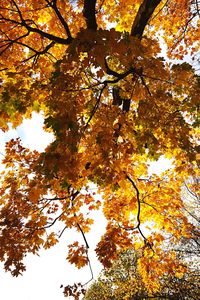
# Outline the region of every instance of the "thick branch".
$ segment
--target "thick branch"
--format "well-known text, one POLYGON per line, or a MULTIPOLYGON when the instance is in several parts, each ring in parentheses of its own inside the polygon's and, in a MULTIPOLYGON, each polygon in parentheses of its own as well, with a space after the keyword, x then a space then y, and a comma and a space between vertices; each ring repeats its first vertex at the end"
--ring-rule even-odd
POLYGON ((123 73, 118 73, 113 70, 109 67, 107 62, 105 58, 105 62, 106 72, 108 75, 112 75, 112 76, 116 77, 116 79, 110 80, 106 80, 102 83, 107 84, 112 83, 110 84, 116 83, 121 80, 128 76, 128 75, 132 74, 132 75, 136 74, 140 76, 142 75, 142 71, 141 69, 137 69, 133 67, 132 67, 128 70, 123 73))
POLYGON ((145 28, 156 7, 158 6, 161 1, 162 0, 144 0, 141 5, 136 16, 132 26, 131 32, 131 36, 137 37, 140 39, 141 39, 145 28))
POLYGON ((96 5, 96 0, 85 0, 84 3, 83 16, 85 17, 87 26, 87 29, 95 30, 96 32, 97 28, 97 25, 95 13, 96 13, 95 9, 96 5))
POLYGON ((65 45, 69 45, 71 43, 72 39, 73 38, 69 37, 67 39, 59 37, 49 33, 43 31, 37 28, 32 27, 28 25, 28 24, 24 22, 23 24, 19 24, 25 27, 29 32, 33 32, 37 33, 43 37, 47 38, 48 39, 57 43, 65 45))
POLYGON ((13 5, 15 6, 18 14, 20 18, 20 21, 4 17, 1 13, 0 18, 0 20, 5 21, 6 21, 13 24, 22 26, 22 27, 26 28, 29 33, 32 32, 38 33, 41 36, 57 43, 67 45, 71 43, 72 39, 70 32, 68 30, 67 24, 62 21, 65 21, 60 19, 64 27, 65 24, 65 30, 67 31, 68 35, 67 39, 59 37, 44 31, 36 27, 34 27, 30 26, 30 20, 26 20, 24 19, 21 11, 17 4, 14 0, 12 0, 13 5))

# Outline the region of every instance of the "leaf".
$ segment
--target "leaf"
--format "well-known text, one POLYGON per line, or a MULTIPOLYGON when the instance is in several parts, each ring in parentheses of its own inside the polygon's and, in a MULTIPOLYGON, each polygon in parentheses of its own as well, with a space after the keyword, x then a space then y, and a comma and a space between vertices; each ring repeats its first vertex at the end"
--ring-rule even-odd
POLYGON ((71 264, 76 264, 74 265, 78 268, 81 268, 88 264, 87 250, 83 245, 79 246, 78 242, 76 242, 68 246, 69 250, 68 254, 67 259, 71 264))
MULTIPOLYGON (((199 43, 199 20, 198 4, 194 1, 127 0, 123 1, 38 1, 32 0, 22 1, 4 0, 1 5, 0 40, 0 127, 4 132, 19 125, 35 111, 44 116, 44 130, 54 133, 54 139, 41 154, 23 147, 20 140, 10 140, 6 145, 0 184, 0 222, 1 228, 0 245, 0 258, 5 268, 15 276, 24 270, 22 259, 29 253, 37 254, 41 248, 47 249, 57 243, 57 230, 61 237, 68 228, 76 230, 84 241, 84 246, 76 243, 69 246, 68 261, 79 268, 89 263, 87 234, 96 222, 101 227, 104 219, 107 226, 96 247, 96 255, 105 268, 111 268, 121 253, 135 249, 134 264, 134 274, 122 283, 116 279, 114 285, 109 282, 108 286, 99 281, 90 298, 95 299, 100 285, 100 299, 127 299, 136 297, 135 293, 139 291, 140 298, 159 297, 163 298, 164 282, 173 290, 178 289, 177 282, 189 278, 188 287, 194 282, 191 270, 181 266, 190 264, 188 255, 179 258, 170 250, 180 246, 180 252, 191 246, 195 258, 198 252, 194 244, 198 238, 199 212, 198 208, 199 190, 199 108, 200 80, 197 74, 199 43), (153 162, 159 166, 159 176, 149 173, 153 162), (163 157, 173 161, 167 171, 163 157)), ((80 297, 79 288, 68 286, 65 294, 80 297)), ((132 273, 133 264, 129 263, 128 268, 132 273)))

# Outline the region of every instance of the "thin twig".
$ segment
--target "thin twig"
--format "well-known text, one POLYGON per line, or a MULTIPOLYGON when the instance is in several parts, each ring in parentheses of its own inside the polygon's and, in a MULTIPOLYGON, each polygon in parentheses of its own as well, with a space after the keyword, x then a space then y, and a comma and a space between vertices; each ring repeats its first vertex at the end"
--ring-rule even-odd
POLYGON ((100 92, 95 104, 95 106, 94 106, 90 116, 85 126, 84 131, 86 130, 89 124, 97 110, 99 106, 101 99, 101 95, 102 97, 103 92, 107 85, 107 83, 104 83, 103 87, 100 92))

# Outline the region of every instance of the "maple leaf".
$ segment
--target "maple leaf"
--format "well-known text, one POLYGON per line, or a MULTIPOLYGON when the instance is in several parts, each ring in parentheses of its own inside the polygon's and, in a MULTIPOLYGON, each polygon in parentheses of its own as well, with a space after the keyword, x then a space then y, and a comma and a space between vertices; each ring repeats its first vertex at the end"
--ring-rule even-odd
POLYGON ((68 254, 67 259, 70 263, 74 264, 79 268, 81 268, 88 264, 88 260, 87 255, 87 251, 84 246, 84 245, 79 246, 78 242, 76 242, 71 245, 67 246, 69 247, 69 251, 68 254))
MULTIPOLYGON (((24 118, 30 118, 33 111, 40 112, 44 115, 44 130, 54 133, 54 141, 41 153, 24 148, 19 139, 8 141, 3 162, 5 169, 1 176, 0 197, 0 223, 2 227, 0 239, 0 260, 5 263, 5 269, 17 275, 24 270, 22 260, 27 253, 37 254, 40 248, 49 248, 57 243, 57 236, 61 236, 67 228, 74 228, 83 238, 85 245, 75 243, 69 246, 68 261, 80 268, 89 263, 87 234, 94 220, 89 215, 94 209, 103 214, 109 223, 96 248, 98 259, 107 267, 111 266, 122 250, 135 249, 143 256, 137 261, 138 269, 146 290, 155 292, 159 290, 158 280, 163 272, 171 273, 176 266, 177 278, 183 278, 186 271, 179 260, 175 260, 170 248, 165 251, 166 240, 172 246, 179 244, 182 239, 196 239, 198 217, 193 208, 189 208, 186 199, 190 199, 191 203, 198 201, 199 167, 199 84, 197 52, 199 48, 199 12, 198 1, 182 1, 140 0, 99 1, 93 0, 75 1, 43 1, 27 0, 25 6, 22 0, 6 0, 1 4, 0 23, 0 128, 5 131, 22 123, 24 118), (159 176, 149 174, 148 168, 151 161, 163 156, 173 160, 171 168, 159 176), (48 231, 56 224, 60 234, 48 231), (187 54, 193 64, 184 61, 187 54), (165 58, 160 57, 166 48, 165 58), (91 187, 97 189, 94 194, 91 187), (187 191, 183 193, 184 185, 187 191)), ((76 287, 74 293, 70 286, 65 293, 73 293, 74 297, 79 297, 76 287)), ((134 288, 138 279, 133 278, 134 288)))
MULTIPOLYGON (((84 300, 101 299, 127 299, 157 297, 172 297, 176 298, 182 296, 183 298, 190 297, 194 294, 199 296, 198 286, 199 288, 199 279, 193 285, 193 280, 198 271, 196 270, 187 270, 182 267, 183 273, 178 274, 178 268, 176 272, 167 273, 164 269, 155 280, 150 274, 150 272, 156 270, 155 264, 152 264, 148 275, 149 285, 154 286, 149 291, 147 285, 143 283, 143 273, 140 272, 137 266, 141 256, 140 252, 131 250, 127 250, 122 252, 121 252, 117 260, 116 259, 111 268, 103 269, 97 280, 93 282, 86 292, 84 300)), ((145 269, 149 266, 143 262, 143 268, 145 269)))

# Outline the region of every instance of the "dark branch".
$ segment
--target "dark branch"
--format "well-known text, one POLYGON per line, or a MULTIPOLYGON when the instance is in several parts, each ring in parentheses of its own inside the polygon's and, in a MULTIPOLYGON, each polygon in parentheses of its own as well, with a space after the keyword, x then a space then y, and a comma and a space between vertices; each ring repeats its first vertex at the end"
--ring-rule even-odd
MULTIPOLYGON (((20 9, 17 4, 14 0, 12 0, 13 5, 15 6, 20 19, 21 20, 17 21, 13 19, 7 18, 1 15, 1 18, 0 18, 2 21, 6 21, 13 24, 22 26, 22 27, 26 28, 29 33, 32 32, 38 33, 41 36, 55 42, 60 44, 67 45, 71 43, 72 39, 70 31, 67 40, 66 38, 62 38, 46 32, 36 27, 34 27, 30 26, 30 20, 25 20, 20 9)), ((65 24, 65 28, 66 30, 66 26, 65 24)))
POLYGON ((71 33, 70 32, 69 27, 67 23, 61 14, 56 4, 56 1, 55 1, 52 3, 51 1, 47 0, 46 1, 50 7, 52 7, 61 23, 63 26, 69 39, 72 39, 71 33))
POLYGON ((24 38, 28 36, 29 35, 28 31, 27 33, 15 39, 16 40, 9 39, 8 35, 4 33, 1 34, 4 34, 7 38, 7 40, 2 41, 2 45, 0 45, 0 48, 4 49, 0 52, 0 56, 1 55, 10 47, 15 43, 19 44, 19 40, 24 38))
POLYGON ((150 244, 146 237, 144 235, 142 231, 140 226, 141 224, 140 216, 141 214, 141 203, 140 194, 139 190, 137 186, 133 180, 130 176, 126 174, 126 177, 128 180, 132 185, 136 192, 137 203, 138 205, 137 219, 137 223, 138 223, 136 227, 132 229, 136 229, 137 228, 142 237, 143 238, 146 245, 151 248, 151 249, 154 253, 153 247, 152 249, 152 244, 150 244))
POLYGON ((106 58, 103 60, 105 61, 106 73, 109 75, 111 75, 118 78, 118 76, 119 78, 121 74, 118 73, 111 69, 110 68, 107 62, 106 58))
POLYGON ((65 45, 69 45, 71 43, 72 39, 71 37, 66 38, 68 39, 57 37, 59 36, 54 36, 54 35, 43 31, 37 28, 32 27, 27 24, 28 23, 24 23, 19 25, 23 25, 29 32, 33 32, 37 33, 43 37, 47 38, 48 39, 57 43, 65 45))
POLYGON ((89 249, 89 245, 86 238, 85 234, 82 229, 79 223, 77 223, 77 226, 82 235, 83 238, 87 249, 89 249))
POLYGON ((88 250, 86 253, 89 267, 91 275, 91 277, 88 281, 83 284, 83 286, 84 286, 91 282, 94 278, 94 276, 91 263, 88 253, 88 250))
POLYGON ((131 36, 136 37, 137 37, 140 39, 141 39, 145 28, 156 7, 158 6, 161 1, 162 0, 144 0, 141 5, 138 11, 132 26, 131 32, 131 36))
POLYGON ((149 95, 151 96, 151 94, 150 90, 143 77, 143 76, 140 75, 140 80, 141 78, 142 83, 146 89, 149 95))
POLYGON ((138 189, 134 181, 127 175, 126 178, 127 176, 127 178, 134 188, 136 192, 136 196, 138 204, 138 211, 137 215, 138 227, 139 227, 141 223, 140 218, 141 207, 140 198, 140 194, 138 189))
POLYGON ((88 120, 85 126, 85 130, 86 130, 91 120, 95 114, 99 106, 101 99, 101 95, 102 97, 103 92, 107 85, 107 82, 105 82, 101 90, 100 91, 99 95, 97 99, 94 107, 88 120))
POLYGON ((58 236, 58 238, 62 238, 61 237, 66 229, 67 229, 67 226, 65 226, 62 230, 58 236))
MULTIPOLYGON (((82 236, 85 243, 86 250, 86 254, 89 267, 91 275, 91 278, 83 285, 87 285, 91 280, 93 280, 94 277, 91 263, 90 259, 88 254, 89 244, 87 240, 86 236, 80 224, 77 221, 76 225, 78 229, 81 233, 82 236)), ((79 191, 77 191, 73 193, 71 197, 71 202, 73 208, 74 205, 74 201, 76 197, 79 193, 79 191)), ((66 226, 62 231, 59 237, 62 235, 66 228, 66 226)), ((74 213, 74 217, 77 217, 76 213, 74 213)))
POLYGON ((84 3, 83 16, 85 17, 87 26, 87 29, 90 29, 96 31, 97 29, 97 25, 95 13, 96 13, 95 9, 96 5, 96 0, 85 0, 84 3))
POLYGON ((105 62, 106 72, 108 75, 112 75, 112 76, 116 77, 116 79, 110 80, 106 80, 102 83, 105 84, 107 84, 112 83, 110 84, 116 83, 123 79, 129 75, 132 74, 132 75, 137 74, 139 76, 141 76, 142 72, 141 74, 141 69, 137 69, 133 67, 132 67, 128 70, 123 73, 118 73, 113 70, 109 67, 107 62, 105 58, 105 62))

